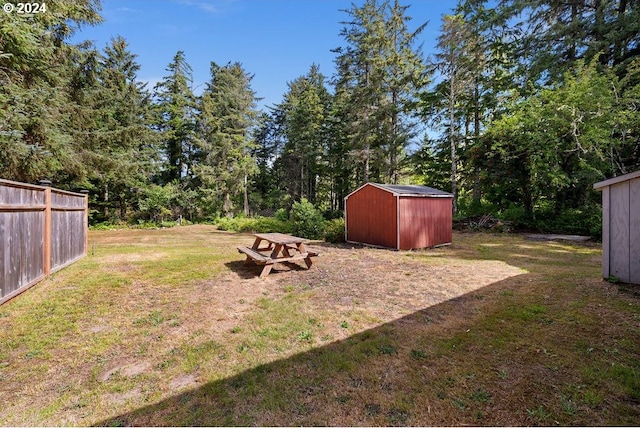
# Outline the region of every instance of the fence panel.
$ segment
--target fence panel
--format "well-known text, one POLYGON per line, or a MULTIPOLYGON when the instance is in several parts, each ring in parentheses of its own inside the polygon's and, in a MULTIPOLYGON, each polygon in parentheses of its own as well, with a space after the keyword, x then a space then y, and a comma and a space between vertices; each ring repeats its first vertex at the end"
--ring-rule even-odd
POLYGON ((0 304, 22 292, 47 276, 51 272, 62 268, 86 254, 87 220, 87 199, 86 195, 72 193, 46 187, 8 181, 0 179, 0 304))
POLYGON ((54 272, 72 263, 81 257, 85 255, 87 234, 86 200, 85 196, 55 189, 51 189, 51 248, 50 263, 51 271, 54 272))
POLYGON ((44 248, 44 234, 46 203, 46 189, 35 186, 31 186, 12 182, 0 181, 0 239, 2 255, 0 259, 0 302, 12 297, 45 277, 44 248))

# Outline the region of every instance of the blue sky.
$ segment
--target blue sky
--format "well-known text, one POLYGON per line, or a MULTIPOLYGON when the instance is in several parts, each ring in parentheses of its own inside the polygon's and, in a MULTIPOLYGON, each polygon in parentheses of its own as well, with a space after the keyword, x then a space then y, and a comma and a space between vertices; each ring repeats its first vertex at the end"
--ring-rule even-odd
MULTIPOLYGON (((166 68, 178 50, 183 50, 192 68, 196 93, 200 92, 209 78, 210 61, 214 61, 220 65, 230 62, 240 62, 246 71, 254 75, 252 86, 262 100, 259 107, 270 106, 280 102, 289 82, 306 73, 313 63, 319 64, 321 72, 330 77, 334 70, 332 49, 346 45, 339 34, 348 15, 340 10, 351 8, 351 0, 102 0, 102 15, 105 21, 98 26, 82 28, 70 41, 75 43, 91 39, 101 51, 113 36, 121 35, 127 40, 141 67, 138 77, 152 86, 168 74, 166 68)), ((425 56, 433 52, 442 14, 450 12, 457 2, 450 0, 408 0, 400 3, 411 5, 407 13, 412 19, 409 28, 413 29, 425 21, 430 22, 420 38, 425 56)), ((362 4, 362 0, 355 0, 356 5, 362 4)))

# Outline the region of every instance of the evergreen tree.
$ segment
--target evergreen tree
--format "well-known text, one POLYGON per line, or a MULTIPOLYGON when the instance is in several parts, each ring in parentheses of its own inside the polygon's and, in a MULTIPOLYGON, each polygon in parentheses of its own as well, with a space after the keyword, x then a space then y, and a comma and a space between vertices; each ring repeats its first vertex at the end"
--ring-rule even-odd
POLYGON ((386 73, 389 77, 386 87, 387 95, 390 100, 390 132, 385 149, 388 160, 388 170, 386 174, 390 182, 395 183, 399 181, 401 170, 406 157, 406 150, 411 138, 415 136, 415 123, 412 118, 416 115, 416 104, 419 98, 419 92, 423 86, 429 83, 430 78, 424 63, 421 49, 414 46, 418 36, 428 24, 424 23, 411 33, 406 24, 412 19, 405 14, 410 6, 402 6, 395 0, 388 8, 387 33, 387 43, 388 57, 385 62, 386 73))
POLYGON ((441 78, 436 86, 423 92, 421 98, 421 111, 426 120, 442 133, 439 140, 424 140, 431 147, 424 147, 417 159, 429 159, 432 165, 422 171, 431 171, 427 179, 439 181, 440 173, 433 174, 435 167, 444 168, 448 165, 450 172, 450 183, 443 187, 454 192, 454 207, 457 211, 458 195, 471 199, 475 207, 481 204, 482 180, 492 174, 486 163, 487 146, 484 134, 491 121, 505 109, 505 101, 517 81, 513 75, 515 68, 514 46, 509 42, 514 36, 501 20, 503 16, 495 10, 486 7, 486 0, 462 0, 456 8, 456 14, 443 17, 443 23, 438 42, 438 51, 432 66, 440 72, 441 78))
POLYGON ((357 167, 356 182, 363 182, 373 180, 397 182, 400 163, 412 136, 410 119, 417 97, 417 89, 425 83, 426 75, 420 50, 413 46, 417 36, 426 26, 422 25, 412 32, 407 29, 407 22, 411 19, 405 14, 408 7, 402 6, 396 1, 392 4, 388 1, 368 0, 360 7, 355 6, 345 11, 351 18, 345 25, 341 33, 347 43, 346 47, 336 49, 336 93, 340 92, 346 96, 345 112, 347 116, 351 148, 349 152, 357 167))
POLYGON ((306 75, 300 77, 289 84, 289 90, 284 96, 283 102, 276 107, 276 116, 280 118, 280 129, 284 142, 277 164, 280 168, 279 175, 282 180, 282 187, 288 193, 292 200, 308 199, 311 203, 316 204, 316 196, 323 174, 323 168, 321 160, 324 156, 326 144, 326 126, 327 112, 330 100, 330 95, 324 83, 324 77, 319 71, 318 66, 314 64, 306 75))
MULTIPOLYGON (((86 183, 82 186, 93 189, 99 198, 95 201, 102 209, 103 217, 125 219, 128 210, 132 208, 138 193, 145 185, 152 173, 155 153, 155 134, 148 125, 150 117, 150 97, 143 84, 137 81, 138 66, 135 55, 129 52, 126 41, 121 37, 117 37, 105 48, 103 55, 90 48, 79 58, 79 65, 75 69, 70 87, 70 96, 75 108, 71 121, 71 134, 74 140, 73 145, 83 164, 86 183)), ((69 180, 77 180, 83 177, 68 176, 69 180)))
POLYGON ((443 80, 437 91, 442 97, 443 103, 439 121, 444 123, 450 152, 451 172, 451 191, 453 195, 453 213, 457 213, 458 187, 458 179, 459 149, 463 147, 465 135, 462 125, 465 115, 461 108, 464 104, 462 100, 473 83, 473 74, 469 59, 474 57, 473 51, 476 46, 470 43, 470 30, 462 15, 444 15, 443 22, 440 35, 438 39, 438 47, 440 51, 437 56, 438 62, 436 66, 443 76, 443 80))
POLYGON ((250 182, 251 193, 249 198, 253 208, 262 211, 273 212, 283 205, 287 203, 286 196, 280 187, 281 183, 277 180, 273 166, 281 150, 283 144, 281 143, 282 133, 278 131, 279 128, 272 114, 263 112, 258 116, 257 125, 254 129, 253 136, 254 147, 251 151, 251 156, 256 159, 257 171, 250 182))
POLYGON ((155 93, 156 127, 161 134, 163 149, 164 166, 162 176, 162 183, 184 183, 194 177, 193 166, 196 150, 194 143, 196 116, 196 99, 192 91, 192 70, 185 58, 183 51, 178 51, 166 70, 170 74, 154 87, 155 93))
POLYGON ((348 114, 348 96, 344 90, 339 90, 331 99, 326 123, 327 129, 327 145, 325 157, 325 163, 327 190, 328 207, 330 211, 337 212, 344 210, 344 199, 355 187, 354 177, 356 169, 349 155, 351 148, 351 139, 349 135, 348 114))
POLYGON ((63 42, 78 26, 96 24, 101 20, 99 13, 99 2, 88 0, 64 1, 47 4, 47 13, 24 15, 0 13, 0 169, 4 178, 30 182, 46 177, 57 180, 57 174, 63 171, 80 167, 73 151, 65 128, 70 112, 66 102, 64 89, 67 77, 67 62, 74 52, 74 48, 63 42))
POLYGON ((544 84, 552 84, 558 80, 580 60, 590 61, 596 57, 602 65, 615 68, 619 76, 624 76, 627 67, 640 52, 640 6, 636 1, 622 0, 589 0, 569 1, 547 0, 514 0, 501 3, 500 11, 503 15, 503 22, 516 26, 520 36, 512 41, 518 46, 518 56, 521 66, 519 73, 522 78, 521 83, 534 82, 544 84))
POLYGON ((249 177, 256 172, 255 159, 250 155, 254 148, 251 131, 257 119, 257 114, 255 110, 256 96, 250 85, 252 77, 246 73, 239 63, 228 64, 222 67, 212 62, 211 67, 211 80, 207 85, 201 99, 198 121, 198 147, 200 151, 200 161, 196 168, 196 173, 205 193, 209 212, 221 212, 225 215, 231 215, 234 211, 234 202, 241 198, 244 212, 249 215, 248 194, 249 177))

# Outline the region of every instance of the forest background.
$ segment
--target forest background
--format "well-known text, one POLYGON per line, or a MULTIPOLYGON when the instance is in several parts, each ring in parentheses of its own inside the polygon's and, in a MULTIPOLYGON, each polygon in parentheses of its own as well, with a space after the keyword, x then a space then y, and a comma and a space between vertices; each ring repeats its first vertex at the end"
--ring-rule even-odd
POLYGON ((239 63, 211 64, 210 77, 201 94, 194 94, 191 68, 183 51, 178 51, 166 70, 166 76, 151 89, 138 80, 139 65, 125 38, 116 37, 102 50, 90 42, 73 44, 68 41, 77 28, 102 22, 98 0, 61 0, 46 3, 47 13, 0 14, 0 178, 35 183, 45 178, 61 189, 89 190, 91 224, 135 224, 181 219, 194 222, 241 216, 272 215, 285 220, 294 205, 305 215, 321 214, 327 219, 343 217, 344 197, 366 182, 421 184, 453 192, 457 217, 490 213, 522 229, 599 235, 601 214, 598 194, 591 188, 596 181, 640 169, 640 0, 507 0, 495 2, 463 0, 441 21, 436 56, 426 60, 419 43, 425 24, 409 29, 411 7, 396 0, 368 0, 346 7, 340 35, 345 43, 334 50, 335 74, 325 77, 316 65, 289 83, 281 102, 259 112, 257 96, 251 86, 252 74, 239 63), (437 131, 424 134, 424 123, 437 131))

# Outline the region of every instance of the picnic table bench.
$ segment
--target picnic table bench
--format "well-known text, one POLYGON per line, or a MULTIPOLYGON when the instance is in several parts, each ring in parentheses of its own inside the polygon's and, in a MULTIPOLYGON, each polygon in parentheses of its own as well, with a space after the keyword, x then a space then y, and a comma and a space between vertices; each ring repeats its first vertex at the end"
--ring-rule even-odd
POLYGON ((255 240, 252 247, 241 246, 237 247, 238 251, 245 254, 247 257, 245 263, 253 263, 264 266, 259 278, 265 278, 270 272, 275 263, 303 260, 309 269, 312 265, 311 257, 317 256, 319 252, 308 249, 305 245, 306 239, 285 234, 279 233, 265 233, 263 234, 255 234, 255 240), (263 243, 267 246, 262 247, 263 243))

